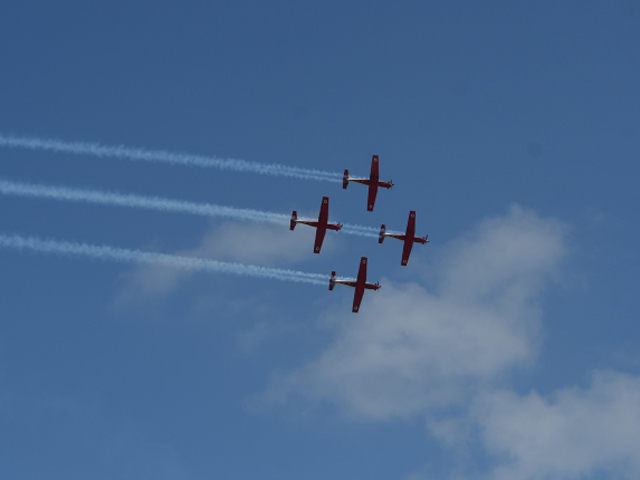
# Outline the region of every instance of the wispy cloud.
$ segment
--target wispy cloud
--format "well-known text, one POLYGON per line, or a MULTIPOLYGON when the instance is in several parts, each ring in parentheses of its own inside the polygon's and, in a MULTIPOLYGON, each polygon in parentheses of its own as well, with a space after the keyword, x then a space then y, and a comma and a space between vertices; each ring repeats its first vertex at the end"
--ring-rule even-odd
POLYGON ((482 395, 472 410, 472 420, 481 427, 481 441, 489 452, 502 460, 490 475, 493 480, 558 479, 587 478, 598 472, 606 472, 606 478, 639 478, 640 471, 640 378, 611 371, 597 371, 592 376, 591 383, 587 388, 569 387, 558 390, 546 398, 535 392, 522 397, 506 390, 482 395))
POLYGON ((544 287, 545 280, 554 272, 565 253, 564 239, 566 228, 557 221, 541 219, 533 213, 514 206, 506 216, 485 221, 469 236, 452 247, 439 269, 439 286, 433 293, 417 283, 399 284, 387 280, 378 295, 368 295, 359 316, 331 311, 338 319, 335 340, 320 356, 302 368, 278 377, 272 387, 275 398, 292 393, 340 404, 348 414, 377 419, 401 417, 468 402, 470 392, 482 385, 490 385, 515 366, 531 362, 536 357, 540 316, 537 300, 544 287))
MULTIPOLYGON (((457 454, 477 447, 486 454, 481 470, 463 453, 456 473, 448 479, 501 480, 525 480, 594 478, 639 478, 640 468, 640 377, 609 371, 596 371, 585 389, 570 385, 544 397, 535 391, 523 396, 509 389, 510 373, 523 366, 533 366, 538 354, 542 313, 539 304, 545 288, 558 272, 567 253, 566 225, 513 206, 507 215, 483 221, 475 230, 449 247, 436 273, 436 286, 432 291, 417 283, 398 284, 387 280, 379 295, 370 295, 358 317, 334 312, 335 339, 319 356, 289 373, 276 373, 270 389, 262 398, 263 404, 286 402, 292 395, 337 405, 348 416, 375 421, 421 416, 431 434, 457 454)), ((435 478, 421 470, 406 478, 435 478)))
MULTIPOLYGON (((206 234, 196 247, 173 253, 181 257, 213 258, 221 260, 254 264, 263 267, 270 267, 274 265, 290 265, 309 257, 313 249, 313 229, 302 229, 292 232, 287 228, 268 225, 226 222, 217 224, 206 234)), ((125 281, 116 303, 123 304, 172 291, 194 273, 177 269, 169 269, 156 265, 140 265, 125 275, 125 281)), ((335 240, 327 236, 323 253, 327 256, 335 240)))

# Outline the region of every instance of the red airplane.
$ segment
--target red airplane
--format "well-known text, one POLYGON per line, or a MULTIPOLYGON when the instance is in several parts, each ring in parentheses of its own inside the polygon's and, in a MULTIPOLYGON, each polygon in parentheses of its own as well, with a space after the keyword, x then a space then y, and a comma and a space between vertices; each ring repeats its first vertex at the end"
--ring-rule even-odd
POLYGON ((405 266, 407 265, 412 248, 414 242, 422 244, 428 243, 428 235, 423 238, 421 237, 415 237, 415 219, 416 215, 415 211, 410 211, 406 232, 404 235, 398 234, 386 233, 384 223, 381 227, 379 238, 379 243, 382 244, 385 237, 389 237, 398 239, 404 241, 404 244, 402 256, 401 265, 405 266))
POLYGON ((362 257, 361 260, 358 275, 356 281, 346 280, 340 280, 336 279, 336 273, 334 270, 331 274, 329 290, 333 290, 336 284, 342 284, 351 287, 355 287, 355 291, 352 312, 358 313, 365 289, 379 290, 380 286, 378 282, 376 284, 366 283, 367 269, 367 257, 362 257))
POLYGON ((297 217, 297 211, 293 211, 290 222, 290 230, 294 230, 297 223, 309 225, 316 228, 316 233, 314 249, 314 253, 319 254, 322 246, 327 229, 338 231, 342 228, 342 223, 334 224, 328 223, 328 216, 329 198, 325 196, 323 198, 319 214, 318 221, 313 221, 299 220, 297 217))
POLYGON ((349 171, 345 169, 343 179, 343 189, 347 188, 349 182, 361 183, 369 186, 367 210, 369 211, 373 211, 374 206, 378 189, 380 187, 389 189, 393 187, 393 182, 389 182, 379 181, 379 159, 378 155, 373 155, 370 176, 368 179, 364 178, 355 178, 349 177, 349 171))

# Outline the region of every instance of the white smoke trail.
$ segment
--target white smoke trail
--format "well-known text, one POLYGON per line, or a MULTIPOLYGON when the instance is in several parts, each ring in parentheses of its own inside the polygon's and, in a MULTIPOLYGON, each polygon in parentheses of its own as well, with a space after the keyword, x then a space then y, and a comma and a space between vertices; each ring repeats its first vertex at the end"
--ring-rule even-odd
POLYGON ((272 268, 211 260, 207 259, 132 250, 73 242, 45 240, 30 236, 0 234, 0 248, 19 250, 28 250, 32 252, 65 255, 82 256, 104 261, 112 261, 125 263, 161 265, 184 270, 214 272, 254 277, 268 278, 283 281, 302 282, 320 285, 328 285, 329 276, 292 270, 272 268))
POLYGON ((175 153, 160 150, 156 151, 122 146, 107 146, 96 143, 82 142, 68 142, 52 139, 13 136, 0 134, 0 146, 11 148, 21 148, 54 152, 89 155, 100 157, 109 157, 136 161, 157 162, 178 165, 223 169, 267 175, 282 176, 304 179, 338 183, 342 181, 342 175, 338 173, 287 166, 279 164, 263 164, 256 162, 234 159, 223 159, 218 157, 189 154, 175 153))
POLYGON ((242 209, 209 204, 167 199, 158 197, 150 197, 114 192, 108 192, 84 189, 77 189, 59 186, 52 186, 40 184, 31 184, 9 181, 0 179, 0 194, 52 199, 64 201, 81 202, 124 207, 156 210, 168 212, 185 213, 196 215, 214 217, 223 217, 284 225, 288 225, 289 215, 248 209, 242 209))
MULTIPOLYGON (((379 238, 380 228, 371 227, 358 225, 344 224, 342 230, 343 232, 351 235, 355 235, 372 238, 379 238)), ((404 232, 399 232, 391 230, 386 230, 386 233, 399 234, 404 234, 404 232)))
POLYGON ((341 231, 347 234, 354 235, 376 238, 378 238, 380 229, 379 228, 348 224, 344 224, 341 231))
MULTIPOLYGON (((285 214, 201 203, 155 197, 150 197, 114 192, 74 188, 17 182, 0 179, 0 194, 38 198, 44 198, 62 201, 80 202, 123 207, 155 210, 167 212, 184 213, 212 217, 221 217, 282 225, 288 225, 290 217, 285 214)), ((378 238, 378 228, 355 225, 343 225, 342 232, 351 235, 378 238)))

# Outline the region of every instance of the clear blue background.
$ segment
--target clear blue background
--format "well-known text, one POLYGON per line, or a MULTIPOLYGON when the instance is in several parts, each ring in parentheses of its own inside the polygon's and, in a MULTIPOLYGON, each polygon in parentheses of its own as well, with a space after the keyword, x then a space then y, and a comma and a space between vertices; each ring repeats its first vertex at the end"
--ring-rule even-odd
MULTIPOLYGON (((512 203, 570 226, 561 282, 544 291, 541 350, 535 365, 508 380, 513 391, 546 394, 570 384, 586 385, 585 373, 598 367, 640 374, 638 350, 640 119, 640 4, 635 1, 268 2, 164 1, 100 2, 3 1, 0 7, 0 132, 227 157, 366 175, 372 154, 380 155, 382 180, 394 179, 395 189, 380 192, 374 213, 365 212, 366 188, 336 184, 11 149, 0 149, 0 177, 7 179, 113 190, 280 212, 316 212, 323 194, 330 196, 333 220, 403 230, 409 209, 418 210, 418 234, 430 233, 430 245, 416 246, 408 268, 399 267, 400 243, 332 234, 321 255, 308 255, 291 262, 280 259, 269 264, 315 272, 354 275, 360 255, 370 256, 370 278, 429 282, 429 265, 437 263, 448 245, 489 217, 505 215, 512 203)), ((13 479, 152 478, 405 478, 427 470, 431 478, 450 478, 458 467, 458 453, 430 434, 421 415, 383 421, 346 419, 336 404, 297 400, 274 407, 254 408, 252 399, 269 389, 273 372, 288 372, 318 356, 334 338, 323 323, 329 304, 349 310, 351 291, 257 279, 201 274, 185 278, 166 293, 136 296, 132 266, 0 250, 0 476, 13 479)), ((196 248, 209 231, 219 232, 219 222, 172 214, 6 197, 0 199, 1 231, 171 253, 196 248)), ((465 456, 469 472, 487 472, 493 458, 477 445, 465 456)))

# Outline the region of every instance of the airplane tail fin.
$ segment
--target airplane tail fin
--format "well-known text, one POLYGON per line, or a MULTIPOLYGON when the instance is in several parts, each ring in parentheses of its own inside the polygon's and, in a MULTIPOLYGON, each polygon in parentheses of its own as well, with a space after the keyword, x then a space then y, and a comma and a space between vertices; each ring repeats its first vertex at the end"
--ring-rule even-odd
POLYGON ((379 244, 382 244, 385 237, 386 226, 383 224, 382 223, 379 235, 379 244))
POLYGON ((347 169, 345 169, 343 179, 343 189, 346 189, 348 185, 349 181, 349 170, 347 169))
POLYGON ((290 222, 290 230, 294 230, 295 227, 297 222, 297 211, 293 211, 292 214, 290 222))
POLYGON ((336 277, 336 272, 334 271, 332 271, 329 286, 329 290, 333 290, 335 286, 336 282, 335 283, 336 277))

